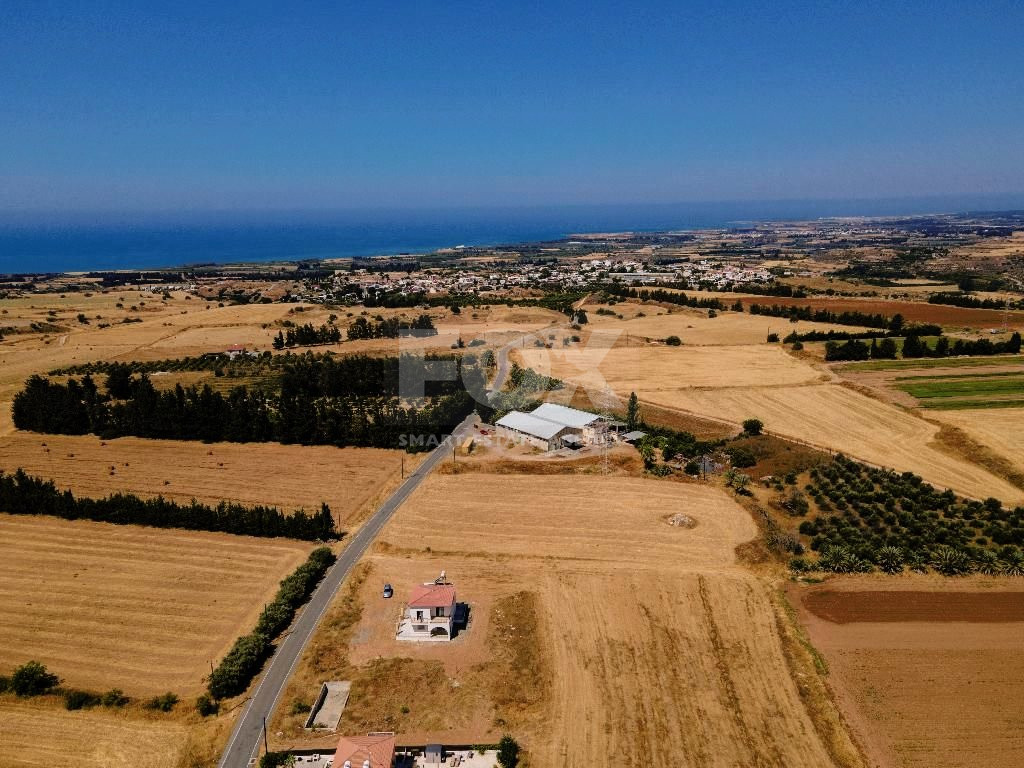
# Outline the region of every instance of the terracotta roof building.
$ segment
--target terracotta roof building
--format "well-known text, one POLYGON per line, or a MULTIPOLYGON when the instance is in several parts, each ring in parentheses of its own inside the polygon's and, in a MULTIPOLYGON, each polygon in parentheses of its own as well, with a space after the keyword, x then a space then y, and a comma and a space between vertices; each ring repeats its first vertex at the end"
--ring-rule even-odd
POLYGON ((340 739, 333 761, 333 767, 338 768, 363 768, 368 763, 371 768, 391 768, 393 763, 396 741, 394 733, 371 733, 366 736, 344 737, 340 739))

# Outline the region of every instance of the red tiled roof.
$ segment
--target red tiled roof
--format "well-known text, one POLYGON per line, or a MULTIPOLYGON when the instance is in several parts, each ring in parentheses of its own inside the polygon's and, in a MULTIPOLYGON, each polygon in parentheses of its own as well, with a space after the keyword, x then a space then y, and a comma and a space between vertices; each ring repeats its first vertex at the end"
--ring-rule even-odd
POLYGON ((390 768, 393 762, 396 740, 394 734, 374 734, 363 736, 341 738, 334 756, 333 765, 339 768, 344 766, 345 761, 350 761, 352 768, 362 768, 364 761, 369 760, 372 768, 390 768))
POLYGON ((409 607, 418 608, 448 607, 455 602, 456 593, 453 585, 431 585, 417 585, 413 587, 408 603, 409 607))

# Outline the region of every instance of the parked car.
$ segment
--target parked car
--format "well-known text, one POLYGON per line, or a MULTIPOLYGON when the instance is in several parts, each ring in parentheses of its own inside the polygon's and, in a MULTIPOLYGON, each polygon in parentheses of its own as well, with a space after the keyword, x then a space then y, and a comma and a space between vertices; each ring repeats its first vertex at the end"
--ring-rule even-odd
POLYGON ((383 590, 383 598, 388 599, 393 598, 393 586, 389 583, 385 583, 383 590))

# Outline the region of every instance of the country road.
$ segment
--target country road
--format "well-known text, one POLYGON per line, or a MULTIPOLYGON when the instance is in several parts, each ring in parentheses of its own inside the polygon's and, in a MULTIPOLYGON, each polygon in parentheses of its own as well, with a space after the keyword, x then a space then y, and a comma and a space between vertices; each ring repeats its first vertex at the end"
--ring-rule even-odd
POLYGON ((316 589, 287 634, 280 640, 260 682, 236 723, 227 746, 218 764, 219 768, 243 768, 259 753, 264 719, 269 720, 294 669, 329 605, 350 571, 370 546, 392 515, 419 485, 452 450, 471 427, 476 414, 469 414, 454 431, 453 435, 435 449, 413 474, 404 481, 352 538, 316 589))

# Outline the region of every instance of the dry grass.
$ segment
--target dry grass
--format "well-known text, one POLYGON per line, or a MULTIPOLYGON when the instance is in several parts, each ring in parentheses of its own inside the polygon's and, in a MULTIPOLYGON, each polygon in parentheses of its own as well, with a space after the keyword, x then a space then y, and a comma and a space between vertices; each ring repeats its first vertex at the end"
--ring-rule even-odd
POLYGON ((752 417, 760 418, 769 430, 785 436, 837 451, 883 466, 919 474, 928 482, 977 498, 997 497, 1017 504, 1024 496, 1020 489, 977 464, 942 450, 935 442, 938 429, 935 425, 903 410, 834 384, 788 388, 737 388, 701 391, 694 390, 676 393, 673 403, 675 407, 695 413, 713 415, 736 422, 752 417))
POLYGON ((943 411, 929 412, 929 419, 945 423, 949 428, 940 431, 940 436, 947 435, 955 440, 958 434, 966 436, 967 440, 955 441, 974 454, 980 454, 979 446, 991 453, 991 468, 1007 478, 1012 478, 1018 483, 1024 481, 1024 408, 1008 408, 999 410, 943 411))
POLYGON ((97 497, 122 490, 146 497, 159 495, 185 503, 191 499, 214 504, 225 499, 245 504, 273 504, 288 512, 298 508, 315 509, 326 501, 343 529, 357 524, 383 495, 401 481, 401 461, 410 472, 422 461, 423 456, 381 449, 267 444, 243 444, 125 438, 104 441, 92 436, 61 436, 16 432, 0 439, 0 468, 10 471, 22 466, 28 473, 52 479, 59 486, 81 495, 97 497))
POLYGON ((303 561, 312 545, 284 540, 270 540, 46 518, 0 515, 0 667, 8 670, 30 659, 40 660, 72 686, 103 690, 118 686, 131 695, 150 695, 172 690, 183 696, 197 694, 210 667, 255 621, 264 601, 272 597, 279 580, 303 561))
POLYGON ((167 717, 147 719, 133 713, 97 709, 68 712, 52 700, 21 700, 4 695, 0 700, 0 768, 48 768, 70 766, 77 768, 135 768, 143 765, 154 768, 177 768, 182 758, 186 739, 186 726, 167 717))
POLYGON ((613 333, 595 332, 586 345, 550 349, 527 348, 515 352, 530 368, 596 391, 602 390, 606 384, 621 395, 633 391, 656 403, 658 393, 669 398, 676 392, 693 388, 727 388, 749 386, 791 386, 805 384, 821 379, 825 374, 789 355, 778 345, 712 347, 614 346, 619 340, 613 333))
POLYGON ((591 329, 613 328, 622 330, 630 335, 658 340, 674 335, 679 337, 684 345, 707 346, 757 345, 765 343, 769 332, 777 333, 782 337, 793 331, 804 333, 815 331, 841 330, 852 332, 868 330, 864 328, 803 321, 792 324, 785 318, 752 315, 745 313, 724 312, 713 318, 708 317, 707 311, 674 307, 669 311, 660 305, 640 305, 633 303, 621 303, 607 308, 625 317, 624 321, 596 314, 597 305, 587 307, 591 329), (637 312, 643 312, 645 317, 638 317, 637 312))

